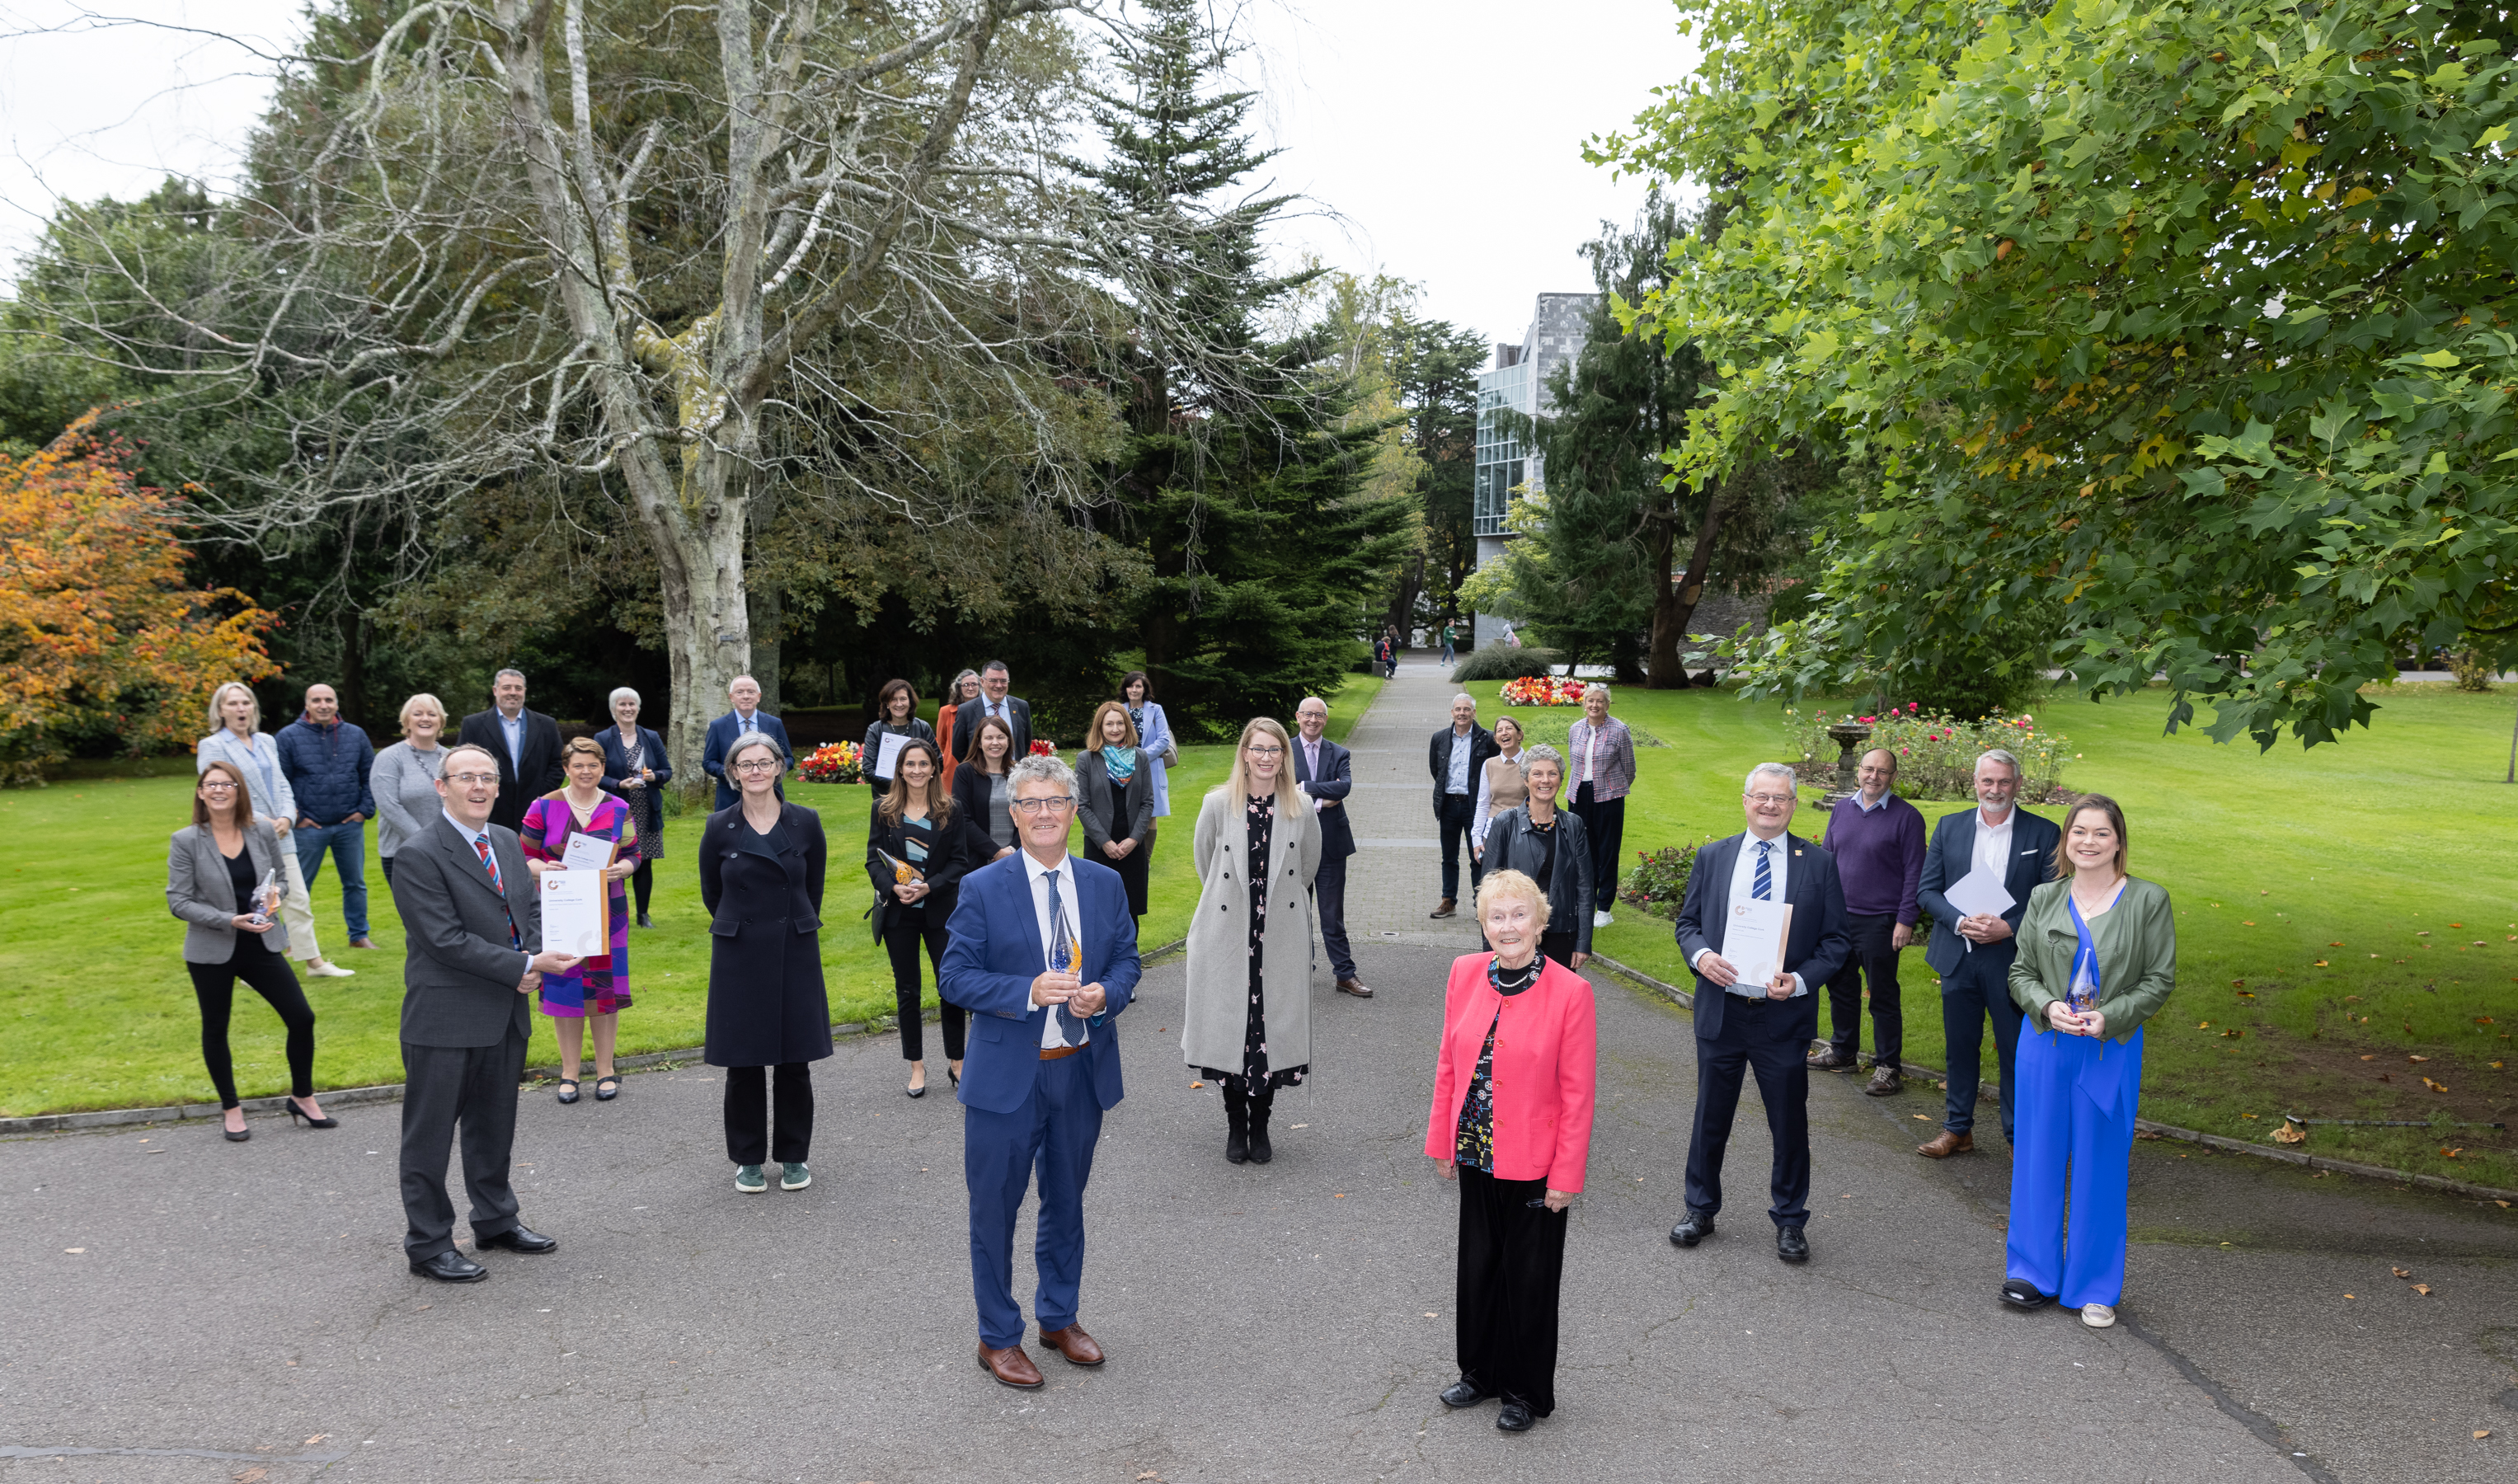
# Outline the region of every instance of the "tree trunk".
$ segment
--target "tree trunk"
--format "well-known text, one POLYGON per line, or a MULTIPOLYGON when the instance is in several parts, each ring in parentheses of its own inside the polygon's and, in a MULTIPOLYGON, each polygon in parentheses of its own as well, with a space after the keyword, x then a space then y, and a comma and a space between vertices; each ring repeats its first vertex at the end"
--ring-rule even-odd
POLYGON ((1686 630, 1703 595, 1707 573, 1722 519, 1724 487, 1717 486, 1711 494, 1695 536, 1694 547, 1685 571, 1675 584, 1669 575, 1671 522, 1658 523, 1657 530, 1664 533, 1661 552, 1656 556, 1657 589, 1654 607, 1648 683, 1651 688, 1683 688, 1688 682, 1680 653, 1686 630))
MULTIPOLYGON (((762 689, 761 709, 774 717, 786 711, 781 681, 783 622, 783 595, 775 586, 767 584, 747 588, 751 636, 751 674, 762 689)), ((756 545, 775 519, 778 500, 772 488, 756 486, 747 503, 756 545)))

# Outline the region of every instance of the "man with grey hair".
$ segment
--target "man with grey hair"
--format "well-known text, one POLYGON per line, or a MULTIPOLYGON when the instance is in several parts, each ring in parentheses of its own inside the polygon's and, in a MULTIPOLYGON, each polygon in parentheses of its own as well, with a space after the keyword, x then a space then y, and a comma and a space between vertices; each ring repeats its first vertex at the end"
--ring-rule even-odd
POLYGON ((1298 704, 1291 762, 1297 786, 1312 801, 1320 825, 1322 845, 1319 866, 1312 888, 1322 943, 1329 955, 1335 989, 1357 998, 1371 998, 1373 991, 1360 981, 1343 916, 1348 861, 1357 851, 1345 803, 1353 787, 1350 756, 1346 749, 1324 737, 1329 713, 1323 697, 1307 696, 1298 704))
POLYGON ((1720 1175, 1745 1072, 1757 1077, 1773 1144, 1770 1213, 1781 1260, 1799 1264, 1810 1256, 1805 1231, 1810 1171, 1806 1106, 1808 1074, 1803 1053, 1816 1028, 1816 989, 1834 977, 1851 949, 1845 926, 1845 900, 1835 859, 1826 850, 1787 833, 1798 803, 1794 769, 1771 762, 1750 771, 1743 790, 1747 830, 1698 850, 1675 926, 1677 942, 1694 972, 1698 1092, 1685 1176, 1686 1216, 1670 1233, 1672 1244, 1691 1248, 1712 1233, 1722 1202, 1720 1175), (1792 909, 1780 962, 1764 982, 1747 982, 1724 951, 1735 901, 1788 902, 1792 909))
POLYGON ((464 717, 458 731, 458 743, 481 747, 496 759, 501 775, 499 794, 489 821, 511 831, 520 830, 526 810, 534 800, 558 788, 562 780, 562 742, 554 718, 526 708, 526 677, 519 670, 504 668, 496 673, 492 689, 494 708, 464 717))
MULTIPOLYGON (((1458 889, 1460 842, 1468 835, 1474 816, 1476 781, 1486 762, 1501 751, 1490 731, 1478 724, 1476 699, 1464 692, 1455 696, 1451 708, 1452 725, 1433 733, 1429 746, 1429 766, 1434 786, 1433 803, 1442 848, 1442 900, 1429 917, 1439 919, 1455 916, 1458 889)), ((1481 865, 1473 853, 1470 866, 1472 895, 1482 875, 1481 865)))
MULTIPOLYGON (((792 770, 795 754, 780 719, 760 710, 763 691, 755 677, 745 675, 736 677, 726 687, 731 711, 713 720, 706 734, 702 769, 716 782, 714 809, 721 810, 736 804, 741 793, 724 767, 732 742, 747 732, 760 731, 771 739, 792 770)), ((783 785, 778 795, 783 801, 783 785)))
POLYGON ((1926 958, 1939 976, 1947 1069, 1945 1113, 1941 1131, 1917 1152, 1933 1159, 1974 1151, 1973 1124, 1981 1076, 1980 1058, 1985 1023, 1990 1017, 1999 1069, 2002 1123, 2007 1141, 2014 1127, 2014 1071, 2021 1016, 2009 997, 2009 972, 2018 947, 2014 938, 2033 887, 2059 874, 2060 826, 2016 807, 2021 770, 2015 755, 1997 748, 1979 755, 1973 775, 1977 807, 1943 816, 1934 828, 1920 878, 1918 902, 1935 920, 1926 958), (1947 890, 1977 870, 2002 883, 2013 904, 2000 914, 1965 915, 1948 901, 1947 890))

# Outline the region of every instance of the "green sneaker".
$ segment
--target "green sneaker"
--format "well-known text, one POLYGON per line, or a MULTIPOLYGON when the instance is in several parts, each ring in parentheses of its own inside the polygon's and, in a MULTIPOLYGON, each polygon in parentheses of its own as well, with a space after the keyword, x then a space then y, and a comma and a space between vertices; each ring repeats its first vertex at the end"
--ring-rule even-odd
POLYGON ((783 1164, 780 1188, 785 1191, 795 1191, 803 1189, 811 1185, 812 1177, 808 1165, 802 1160, 783 1164))
POLYGON ((767 1182, 760 1164, 745 1164, 738 1166, 735 1182, 736 1188, 740 1193, 751 1194, 764 1193, 767 1188, 767 1182))

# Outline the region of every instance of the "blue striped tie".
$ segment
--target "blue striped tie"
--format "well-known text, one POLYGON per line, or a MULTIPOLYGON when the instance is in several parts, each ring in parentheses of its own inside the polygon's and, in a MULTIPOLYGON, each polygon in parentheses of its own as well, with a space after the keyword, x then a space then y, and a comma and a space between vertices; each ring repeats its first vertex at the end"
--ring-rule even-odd
POLYGON ((1755 900, 1772 900, 1772 879, 1770 861, 1771 842, 1760 840, 1758 844, 1758 853, 1756 861, 1752 895, 1755 900))

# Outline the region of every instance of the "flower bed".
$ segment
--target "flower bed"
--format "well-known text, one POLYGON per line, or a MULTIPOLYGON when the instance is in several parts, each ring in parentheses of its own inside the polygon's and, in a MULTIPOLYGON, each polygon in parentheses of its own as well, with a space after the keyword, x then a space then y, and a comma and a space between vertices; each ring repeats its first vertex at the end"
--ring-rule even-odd
POLYGON ((1587 682, 1573 677, 1542 676, 1517 678, 1504 683, 1499 690, 1499 696, 1505 706, 1580 706, 1587 682))
POLYGON ((1786 720, 1800 753, 1802 781, 1821 786, 1832 785, 1841 748, 1826 732, 1831 724, 1850 720, 1873 728, 1861 751, 1885 747, 1896 752, 1899 762, 1894 793, 1909 800, 1972 800, 1975 761, 1982 752, 1999 747, 2021 760, 2020 799, 2024 803, 2050 803, 2062 790, 2061 775, 2067 764, 2078 759, 2067 737, 2041 724, 2030 715, 1961 721, 1946 714, 1927 714, 1911 703, 1875 714, 1786 711, 1786 720))
POLYGON ((1666 919, 1675 919, 1682 902, 1697 848, 1693 845, 1677 845, 1651 851, 1638 851, 1639 863, 1628 874, 1618 894, 1618 899, 1666 919))
POLYGON ((855 784, 863 781, 860 745, 842 741, 824 745, 805 757, 799 767, 803 780, 816 783, 855 784))
POLYGON ((1029 743, 1028 754, 1036 757, 1055 756, 1057 749, 1053 741, 1043 738, 1036 738, 1029 743))

